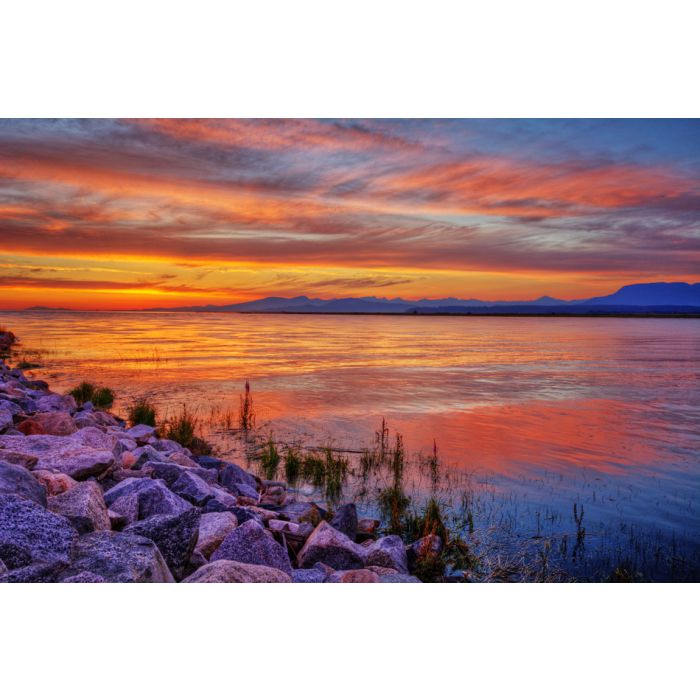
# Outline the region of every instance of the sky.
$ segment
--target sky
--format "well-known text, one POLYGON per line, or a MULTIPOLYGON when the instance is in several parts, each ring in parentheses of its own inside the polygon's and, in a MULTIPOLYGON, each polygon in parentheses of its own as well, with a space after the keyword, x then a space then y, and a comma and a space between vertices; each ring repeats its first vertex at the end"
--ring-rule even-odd
POLYGON ((19 309, 35 305, 81 309, 122 309, 233 303, 267 296, 444 298, 449 297, 520 301, 546 295, 569 299, 609 294, 625 284, 656 281, 697 281, 700 277, 700 120, 4 120, 0 121, 0 308, 19 309))

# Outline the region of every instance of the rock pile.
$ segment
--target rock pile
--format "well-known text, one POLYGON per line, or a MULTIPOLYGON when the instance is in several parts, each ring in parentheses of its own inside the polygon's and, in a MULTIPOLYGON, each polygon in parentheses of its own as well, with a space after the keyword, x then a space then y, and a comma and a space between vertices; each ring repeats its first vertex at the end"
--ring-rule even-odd
POLYGON ((144 425, 130 426, 112 414, 50 391, 46 382, 34 380, 0 362, 0 582, 366 582, 419 582, 408 570, 415 553, 396 536, 377 537, 377 521, 358 520, 355 504, 342 505, 328 523, 326 511, 319 505, 296 500, 283 482, 265 482, 235 464, 213 457, 198 457, 176 442, 159 438, 155 429, 144 425))

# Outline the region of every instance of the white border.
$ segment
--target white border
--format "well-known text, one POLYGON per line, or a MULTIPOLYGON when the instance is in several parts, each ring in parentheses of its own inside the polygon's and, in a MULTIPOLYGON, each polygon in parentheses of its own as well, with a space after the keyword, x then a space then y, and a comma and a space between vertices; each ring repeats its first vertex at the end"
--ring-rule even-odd
MULTIPOLYGON (((2 4, 1 13, 2 116, 239 116, 698 117, 697 62, 698 3, 597 0, 577 4, 554 0, 467 2, 316 1, 198 2, 36 0, 2 4)), ((8 698, 183 697, 391 697, 444 698, 449 696, 615 698, 686 697, 693 692, 698 618, 697 585, 576 585, 354 586, 5 586, 0 589, 0 657, 3 691, 8 698)))

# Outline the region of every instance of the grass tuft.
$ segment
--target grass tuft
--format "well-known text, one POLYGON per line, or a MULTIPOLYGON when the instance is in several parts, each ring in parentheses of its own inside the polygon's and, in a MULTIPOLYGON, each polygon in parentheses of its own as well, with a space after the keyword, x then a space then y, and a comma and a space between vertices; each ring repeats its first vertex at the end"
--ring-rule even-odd
POLYGON ((274 480, 276 479, 278 467, 281 459, 278 449, 271 435, 270 435, 260 454, 260 470, 267 480, 274 480))
POLYGON ((69 392, 69 393, 76 401, 78 405, 91 401, 96 388, 91 382, 83 381, 76 387, 69 392))
POLYGON ((128 409, 128 416, 129 422, 133 425, 141 424, 156 427, 156 410, 154 405, 144 398, 142 398, 135 401, 128 409))

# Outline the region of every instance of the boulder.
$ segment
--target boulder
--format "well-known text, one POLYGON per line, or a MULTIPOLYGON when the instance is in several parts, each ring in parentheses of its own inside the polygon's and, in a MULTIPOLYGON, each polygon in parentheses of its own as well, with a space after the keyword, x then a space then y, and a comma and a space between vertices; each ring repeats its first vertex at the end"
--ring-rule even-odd
POLYGON ((31 564, 7 571, 0 576, 0 583, 51 583, 56 582, 58 576, 65 568, 67 564, 60 562, 52 562, 48 563, 41 563, 31 564))
POLYGON ((196 506, 203 506, 213 495, 212 489, 208 484, 195 474, 184 471, 175 482, 169 487, 172 491, 196 506))
POLYGON ((222 559, 205 565, 183 581, 183 583, 290 583, 291 579, 288 573, 272 567, 222 559))
POLYGON ((61 581, 86 572, 102 577, 107 582, 170 583, 174 580, 156 544, 150 539, 136 535, 109 531, 90 533, 79 538, 74 549, 74 558, 71 564, 61 575, 61 581))
POLYGON ((297 522, 309 522, 316 526, 321 519, 325 518, 327 511, 317 504, 313 502, 297 501, 285 503, 285 505, 279 512, 291 520, 297 522))
POLYGON ((101 576, 88 571, 85 571, 80 573, 63 579, 62 583, 104 583, 107 581, 101 576))
POLYGON ((187 511, 174 515, 156 515, 128 526, 123 532, 143 536, 155 542, 176 581, 183 578, 186 566, 197 544, 200 519, 200 512, 195 508, 191 508, 187 511))
POLYGON ((396 534, 378 539, 365 549, 365 561, 367 565, 372 565, 392 568, 401 573, 408 574, 407 556, 404 543, 396 534))
POLYGON ((170 453, 176 452, 185 454, 184 453, 185 448, 181 446, 178 442, 172 440, 166 439, 160 438, 162 439, 157 439, 152 443, 152 447, 159 452, 170 453))
POLYGON ((53 512, 66 517, 77 531, 82 534, 93 531, 110 530, 111 526, 107 508, 100 488, 95 481, 89 481, 78 484, 73 488, 59 495, 50 497, 48 501, 48 509, 53 512))
POLYGON ((111 451, 113 452, 116 440, 112 435, 95 427, 89 427, 78 429, 72 437, 87 447, 99 450, 111 451))
POLYGON ((342 571, 337 571, 327 578, 327 583, 375 583, 379 582, 380 578, 375 572, 367 569, 354 569, 356 570, 342 571))
POLYGON ((225 511, 219 512, 202 513, 200 521, 196 550, 208 559, 216 548, 222 543, 226 536, 236 528, 238 524, 236 516, 232 513, 225 511))
POLYGON ((156 515, 174 515, 182 513, 190 509, 192 505, 169 490, 164 481, 159 479, 137 478, 128 478, 108 490, 104 495, 105 501, 110 509, 127 517, 131 523, 136 519, 141 520, 156 515))
POLYGON ((260 500, 260 495, 257 490, 245 483, 240 483, 238 484, 232 484, 226 487, 229 491, 231 493, 235 495, 249 500, 250 504, 257 504, 260 500))
POLYGON ((334 571, 330 567, 326 567, 319 562, 310 569, 297 569, 293 570, 292 579, 293 583, 324 583, 334 571))
POLYGON ((113 463, 114 457, 110 451, 98 450, 85 446, 75 435, 65 436, 42 435, 20 436, 12 436, 2 435, 0 439, 0 448, 24 453, 36 457, 37 461, 35 468, 55 472, 59 471, 79 480, 104 473, 113 463))
POLYGON ((68 475, 58 472, 57 473, 37 469, 32 472, 33 477, 46 488, 46 492, 47 496, 56 496, 69 490, 79 483, 68 475))
MULTIPOLYGON (((5 411, 9 412, 12 416, 16 415, 22 412, 22 410, 18 404, 12 401, 9 401, 5 399, 0 399, 0 411, 5 411)), ((3 421, 0 421, 1 426, 3 421)), ((6 417, 3 418, 6 420, 6 417)))
POLYGON ((298 555, 298 561, 301 568, 309 568, 318 562, 322 562, 338 570, 359 569, 364 567, 365 549, 352 541, 345 535, 334 528, 327 521, 322 521, 316 527, 309 537, 298 555))
POLYGON ((168 460, 176 463, 182 466, 186 467, 206 473, 207 477, 199 475, 206 480, 209 478, 213 482, 217 481, 216 474, 210 470, 203 468, 195 461, 182 452, 173 452, 168 455, 168 460))
POLYGON ((341 532, 354 541, 357 535, 358 521, 356 507, 354 503, 348 503, 341 506, 336 510, 335 514, 330 523, 335 529, 341 532))
POLYGON ((292 567, 286 548, 277 542, 270 533, 254 520, 249 520, 235 529, 226 536, 219 547, 211 554, 211 561, 216 561, 224 559, 246 563, 267 566, 283 571, 291 577, 292 567))
POLYGON ((0 495, 0 558, 10 570, 30 563, 47 562, 69 562, 71 549, 77 538, 77 533, 66 518, 53 514, 34 502, 15 495, 0 495))
POLYGON ((32 501, 45 507, 47 498, 46 489, 26 468, 0 461, 0 494, 17 495, 32 501))
POLYGON ((394 573, 396 574, 391 574, 383 575, 379 577, 379 583, 421 583, 420 579, 414 576, 406 574, 394 573))
MULTIPOLYGON (((221 468, 218 477, 219 483, 233 493, 237 493, 236 485, 245 485, 257 493, 257 482, 254 476, 250 474, 234 463, 221 462, 221 468)), ((203 463, 199 459, 200 464, 203 463)))
POLYGON ((70 395, 63 396, 58 394, 50 393, 38 398, 36 402, 38 411, 43 412, 74 412, 77 407, 74 397, 70 395))
POLYGON ((418 560, 423 557, 437 557, 442 553, 443 547, 442 539, 438 535, 430 534, 414 542, 406 548, 407 560, 407 565, 410 571, 413 571, 418 560))
POLYGON ((78 428, 75 422, 70 414, 66 412, 48 412, 46 413, 37 413, 30 418, 28 418, 18 424, 16 428, 26 435, 43 435, 66 436, 70 435, 76 432, 78 428))
POLYGON ((148 425, 139 424, 132 427, 126 431, 127 435, 138 443, 141 444, 145 444, 151 437, 155 437, 156 428, 148 425))
POLYGON ((31 470, 36 466, 38 459, 37 457, 32 455, 10 450, 0 449, 0 461, 16 465, 31 470))
POLYGON ((130 451, 135 459, 135 461, 131 468, 135 469, 139 469, 148 462, 164 462, 164 456, 150 445, 144 445, 130 451))
POLYGON ((13 415, 10 411, 0 408, 0 431, 5 430, 14 426, 13 415))

